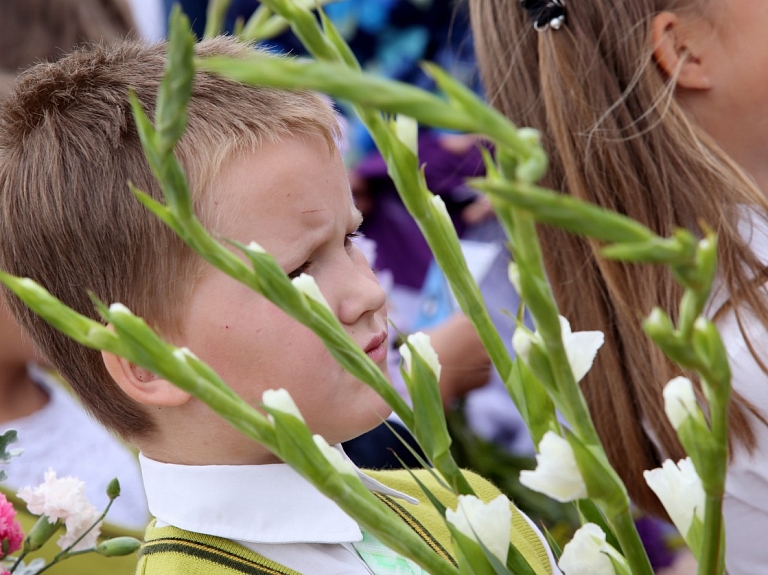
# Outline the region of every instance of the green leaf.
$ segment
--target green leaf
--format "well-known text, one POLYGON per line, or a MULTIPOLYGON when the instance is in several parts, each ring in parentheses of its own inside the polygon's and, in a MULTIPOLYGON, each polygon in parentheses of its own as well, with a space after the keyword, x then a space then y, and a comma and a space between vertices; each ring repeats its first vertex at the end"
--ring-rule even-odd
POLYGON ((477 542, 465 535, 449 522, 445 522, 450 531, 454 542, 454 549, 459 568, 459 572, 463 575, 497 575, 497 572, 486 557, 484 550, 477 542))
POLYGON ((562 550, 558 542, 544 523, 541 523, 539 527, 544 534, 551 551, 552 551, 555 561, 558 562, 562 554, 562 550))
POLYGON ((17 442, 18 438, 17 431, 13 429, 9 429, 0 435, 0 462, 4 463, 9 461, 13 455, 7 449, 10 444, 17 442))
POLYGON ((181 11, 179 6, 175 5, 171 13, 169 24, 168 56, 165 72, 158 92, 155 116, 156 141, 158 154, 161 158, 171 153, 175 144, 181 137, 186 127, 187 119, 186 106, 191 96, 195 70, 193 64, 195 38, 190 28, 189 20, 181 11))
POLYGON ((323 30, 327 39, 336 49, 344 63, 350 68, 356 70, 360 70, 361 68, 356 56, 347 43, 342 37, 334 23, 329 19, 322 8, 318 5, 318 10, 323 30))

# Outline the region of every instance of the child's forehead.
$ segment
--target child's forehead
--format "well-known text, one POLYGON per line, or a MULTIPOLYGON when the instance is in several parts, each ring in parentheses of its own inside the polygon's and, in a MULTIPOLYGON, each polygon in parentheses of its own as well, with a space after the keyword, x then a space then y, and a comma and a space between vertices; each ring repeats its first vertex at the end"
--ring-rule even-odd
POLYGON ((293 138, 289 140, 267 144, 258 149, 235 154, 224 163, 201 209, 207 224, 217 233, 239 241, 265 241, 264 236, 288 239, 298 231, 303 233, 318 231, 338 223, 344 226, 358 226, 362 218, 354 205, 345 168, 338 152, 330 152, 326 143, 319 139, 293 138), (257 237, 242 237, 250 234, 257 237))

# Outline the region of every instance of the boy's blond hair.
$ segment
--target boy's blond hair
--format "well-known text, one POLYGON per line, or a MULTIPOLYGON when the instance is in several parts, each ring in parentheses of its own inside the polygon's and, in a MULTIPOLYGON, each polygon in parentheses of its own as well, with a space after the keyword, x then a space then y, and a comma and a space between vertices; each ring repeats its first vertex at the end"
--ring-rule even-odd
MULTIPOLYGON (((144 157, 129 104, 127 88, 132 87, 151 118, 165 62, 165 44, 149 45, 127 41, 107 46, 94 46, 79 50, 52 64, 39 64, 20 77, 16 89, 0 108, 0 266, 12 274, 33 278, 77 312, 97 318, 88 294, 89 289, 104 302, 122 302, 168 335, 179 334, 183 311, 204 264, 182 241, 134 198, 127 185, 128 179, 157 200, 163 197, 144 157)), ((198 73, 188 111, 188 128, 177 148, 177 155, 186 170, 197 213, 204 222, 212 221, 215 199, 206 193, 222 164, 233 155, 291 135, 322 137, 332 146, 338 135, 337 116, 325 99, 315 94, 246 87, 206 73, 198 73)), ((17 299, 9 298, 12 308, 36 342, 98 420, 127 439, 150 433, 155 425, 143 409, 124 394, 108 375, 99 352, 78 345, 29 312, 17 299)), ((241 55, 251 49, 231 39, 220 38, 199 43, 197 55, 241 55)), ((259 166, 253 166, 254 179, 259 177, 259 166)))

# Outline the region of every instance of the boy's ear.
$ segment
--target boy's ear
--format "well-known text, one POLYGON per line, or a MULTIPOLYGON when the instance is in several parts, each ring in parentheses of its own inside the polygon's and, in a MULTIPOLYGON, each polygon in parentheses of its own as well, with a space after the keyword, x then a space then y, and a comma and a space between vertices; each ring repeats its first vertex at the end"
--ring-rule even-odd
POLYGON ((702 57, 703 42, 707 39, 701 29, 706 24, 702 22, 685 22, 677 15, 671 12, 661 12, 655 16, 652 22, 653 56, 660 70, 669 78, 673 78, 677 87, 692 90, 709 90, 713 85, 702 57))
POLYGON ((191 398, 190 394, 177 387, 167 380, 159 377, 147 370, 135 365, 123 358, 102 350, 102 357, 106 368, 112 378, 125 393, 135 401, 143 405, 152 406, 177 407, 185 403, 191 398))

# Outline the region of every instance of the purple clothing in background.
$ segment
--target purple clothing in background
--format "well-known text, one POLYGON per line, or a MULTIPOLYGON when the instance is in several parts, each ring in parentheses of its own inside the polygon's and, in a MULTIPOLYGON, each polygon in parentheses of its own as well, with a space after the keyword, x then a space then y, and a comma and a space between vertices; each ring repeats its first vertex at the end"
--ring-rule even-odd
MULTIPOLYGON (((404 206, 388 174, 384 160, 377 151, 364 158, 354 170, 355 175, 367 181, 373 204, 372 212, 366 215, 360 231, 377 242, 377 269, 390 269, 396 284, 420 289, 433 256, 417 225, 404 206)), ((473 146, 459 156, 441 146, 439 134, 432 132, 422 132, 419 137, 419 151, 420 161, 425 167, 427 186, 433 193, 442 197, 459 235, 463 234, 465 227, 459 216, 462 209, 476 197, 475 193, 463 184, 466 178, 484 175, 484 167, 480 150, 473 146)))

